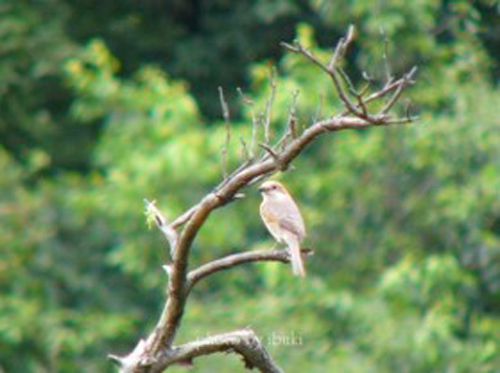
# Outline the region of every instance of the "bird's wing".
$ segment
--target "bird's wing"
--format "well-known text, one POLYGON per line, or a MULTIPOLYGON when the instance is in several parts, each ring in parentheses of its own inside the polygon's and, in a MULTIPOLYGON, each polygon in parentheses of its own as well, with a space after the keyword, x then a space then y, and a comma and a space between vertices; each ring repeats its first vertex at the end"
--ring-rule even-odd
POLYGON ((285 218, 281 220, 280 220, 279 224, 282 229, 283 227, 283 229, 291 232, 298 236, 301 241, 304 238, 306 234, 305 229, 303 222, 299 222, 299 224, 297 224, 297 219, 285 218))
POLYGON ((280 203, 279 210, 279 224, 282 228, 295 234, 302 240, 306 234, 305 228, 302 216, 297 206, 294 201, 290 197, 286 202, 280 203))

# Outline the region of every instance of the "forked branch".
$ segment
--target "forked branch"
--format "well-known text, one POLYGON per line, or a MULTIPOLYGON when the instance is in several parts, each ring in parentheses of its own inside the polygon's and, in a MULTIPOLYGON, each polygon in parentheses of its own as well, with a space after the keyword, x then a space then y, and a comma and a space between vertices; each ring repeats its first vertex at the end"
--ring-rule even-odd
POLYGON ((134 352, 128 358, 119 358, 113 355, 109 356, 119 367, 122 372, 130 373, 140 371, 146 371, 152 373, 162 373, 165 367, 176 365, 192 365, 195 358, 206 355, 217 353, 226 353, 230 352, 238 354, 242 357, 243 363, 247 369, 251 369, 255 368, 265 373, 282 373, 283 371, 280 367, 276 365, 253 330, 248 328, 227 333, 216 335, 197 340, 197 341, 184 344, 160 352, 155 359, 144 360, 141 370, 137 370, 132 355, 144 355, 147 342, 142 340, 134 352))

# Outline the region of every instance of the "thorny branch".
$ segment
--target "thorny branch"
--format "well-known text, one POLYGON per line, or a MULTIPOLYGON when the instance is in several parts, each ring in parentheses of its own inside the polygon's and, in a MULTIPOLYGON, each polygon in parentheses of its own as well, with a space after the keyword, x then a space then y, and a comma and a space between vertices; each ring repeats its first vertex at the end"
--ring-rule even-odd
MULTIPOLYGON (((262 372, 277 372, 281 371, 267 353, 252 330, 239 330, 178 346, 174 345, 174 340, 181 323, 187 299, 191 290, 200 280, 213 274, 249 262, 266 261, 289 262, 288 253, 281 251, 252 251, 239 253, 215 260, 190 271, 188 266, 191 246, 201 228, 214 210, 242 197, 241 190, 281 170, 286 170, 294 159, 314 140, 325 133, 349 129, 360 129, 369 127, 411 123, 418 118, 408 114, 402 118, 390 116, 390 112, 405 90, 414 83, 416 67, 399 79, 391 78, 382 89, 369 94, 370 83, 358 93, 348 76, 338 67, 355 37, 354 27, 350 27, 346 37, 340 40, 329 62, 325 64, 310 51, 298 43, 283 44, 285 48, 302 56, 318 67, 330 77, 337 95, 346 108, 342 113, 322 119, 317 118, 302 133, 298 133, 294 107, 283 136, 272 145, 269 133, 275 90, 275 81, 273 77, 271 97, 266 105, 266 117, 264 122, 265 142, 258 145, 263 149, 259 159, 254 148, 257 138, 258 122, 253 115, 249 157, 230 174, 224 169, 224 179, 198 203, 169 223, 152 202, 147 202, 148 211, 170 244, 173 262, 167 267, 169 276, 166 294, 167 299, 157 325, 147 339, 141 340, 130 354, 124 357, 110 356, 117 364, 122 372, 161 372, 173 364, 190 362, 196 357, 222 351, 238 353, 242 356, 247 368, 255 367, 262 372), (369 103, 383 99, 388 98, 377 113, 370 112, 369 103), (355 101, 351 101, 349 94, 355 97, 355 101), (346 85, 350 94, 344 89, 346 85)), ((229 132, 228 116, 229 111, 221 90, 220 92, 224 118, 229 132)), ((227 133, 225 153, 229 142, 229 133, 227 133)), ((310 254, 304 248, 303 255, 310 254)), ((228 161, 223 160, 225 169, 228 161)))

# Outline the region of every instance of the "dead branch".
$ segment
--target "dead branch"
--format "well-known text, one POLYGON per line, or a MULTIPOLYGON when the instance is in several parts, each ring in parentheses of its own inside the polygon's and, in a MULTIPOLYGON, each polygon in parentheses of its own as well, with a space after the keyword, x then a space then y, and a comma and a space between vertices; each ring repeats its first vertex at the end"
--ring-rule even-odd
MULTIPOLYGON (((269 261, 285 263, 290 263, 290 253, 286 250, 254 250, 230 255, 226 257, 209 262, 196 269, 191 271, 188 275, 188 288, 191 289, 197 282, 206 277, 220 271, 232 268, 238 265, 253 262, 260 262, 269 261)), ((308 256, 312 255, 312 250, 308 249, 302 249, 303 256, 308 256)))
POLYGON ((228 154, 231 137, 230 122, 230 117, 229 106, 224 96, 224 93, 222 87, 219 87, 219 97, 221 105, 223 116, 225 123, 226 135, 225 142, 222 148, 221 155, 222 153, 222 163, 223 177, 227 179, 228 173, 228 154))
POLYGON ((325 64, 318 59, 313 53, 297 43, 293 45, 282 43, 283 46, 292 52, 297 53, 302 55, 319 67, 330 76, 334 84, 337 93, 349 112, 360 118, 371 119, 359 112, 355 105, 350 101, 342 85, 338 76, 338 62, 344 55, 354 39, 354 33, 355 35, 354 26, 350 25, 346 38, 342 38, 337 45, 333 56, 328 65, 325 64))
POLYGON ((241 89, 242 88, 237 88, 237 90, 241 98, 243 103, 249 107, 251 117, 252 121, 252 128, 249 149, 250 159, 253 159, 255 156, 255 148, 256 138, 258 130, 258 121, 255 114, 255 111, 252 100, 246 97, 241 89))
MULTIPOLYGON (((121 372, 128 373, 144 372, 153 373, 162 373, 166 367, 174 365, 192 365, 195 358, 206 355, 217 353, 235 353, 241 355, 245 368, 250 369, 255 368, 264 373, 283 373, 282 369, 274 362, 255 333, 252 329, 247 328, 227 333, 211 336, 165 350, 160 353, 156 359, 152 360, 143 360, 139 368, 138 368, 133 360, 126 358, 120 358, 113 355, 108 356, 119 366, 121 372)), ((143 355, 143 351, 147 342, 141 341, 140 348, 135 355, 143 355)))
POLYGON ((380 112, 378 115, 385 115, 391 110, 395 103, 399 100, 401 95, 403 91, 410 83, 418 68, 414 67, 410 70, 410 72, 404 75, 404 77, 400 80, 400 84, 397 87, 396 91, 380 112))
MULTIPOLYGON (((355 35, 354 28, 351 27, 345 39, 341 39, 328 65, 319 60, 313 53, 297 43, 292 45, 284 44, 287 49, 302 56, 325 72, 332 80, 335 91, 345 107, 344 112, 325 119, 317 119, 301 133, 296 129, 294 119, 289 119, 283 137, 273 145, 267 137, 264 144, 259 144, 264 153, 260 158, 253 157, 253 145, 255 140, 256 124, 254 120, 250 149, 251 157, 230 174, 224 172, 224 178, 213 190, 169 225, 158 211, 153 209, 157 225, 171 243, 170 232, 175 232, 172 263, 168 268, 169 277, 166 293, 167 299, 157 325, 147 339, 140 341, 134 350, 126 357, 110 357, 120 365, 121 372, 161 372, 173 364, 181 362, 189 362, 195 357, 222 351, 229 351, 241 354, 247 367, 254 367, 263 372, 280 372, 260 343, 254 332, 247 330, 216 336, 179 346, 174 346, 174 340, 181 323, 187 299, 191 289, 198 281, 220 271, 229 269, 244 263, 262 261, 271 261, 286 262, 290 259, 286 253, 279 251, 258 251, 236 254, 207 263, 189 272, 189 263, 190 251, 194 240, 206 221, 214 210, 240 198, 242 189, 279 171, 288 169, 291 162, 312 142, 320 136, 326 133, 349 129, 362 129, 374 126, 396 125, 411 123, 419 118, 407 114, 402 118, 390 116, 390 112, 405 90, 414 83, 415 68, 398 80, 392 79, 380 90, 367 95, 367 90, 371 87, 365 87, 358 93, 347 76, 343 77, 338 65, 352 43, 355 35), (373 101, 382 100, 389 95, 391 96, 378 113, 371 113, 368 104, 373 101), (343 85, 348 85, 349 92, 355 96, 356 101, 352 103, 343 85)), ((266 121, 270 123, 272 107, 266 106, 266 121)), ((267 105, 274 102, 274 92, 272 96, 267 105)), ((269 134, 269 128, 264 129, 269 134)))
POLYGON ((270 143, 270 127, 272 119, 272 112, 274 104, 276 93, 276 89, 277 87, 275 79, 276 79, 276 73, 274 69, 271 72, 271 77, 270 82, 271 92, 266 104, 266 107, 264 117, 264 133, 265 143, 268 144, 270 143))
POLYGON ((171 254, 173 257, 173 251, 176 245, 178 235, 172 225, 168 223, 167 219, 164 216, 158 209, 156 206, 156 201, 151 201, 145 200, 146 208, 146 214, 148 217, 152 217, 156 225, 160 230, 168 241, 170 245, 171 254))

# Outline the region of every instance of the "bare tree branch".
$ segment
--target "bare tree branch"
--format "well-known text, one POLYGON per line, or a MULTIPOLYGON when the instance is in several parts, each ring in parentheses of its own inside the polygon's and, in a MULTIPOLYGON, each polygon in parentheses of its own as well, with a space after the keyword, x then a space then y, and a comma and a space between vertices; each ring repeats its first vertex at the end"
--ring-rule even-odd
MULTIPOLYGON (((287 130, 290 134, 292 138, 293 139, 297 138, 298 134, 297 121, 298 120, 297 115, 297 99, 299 95, 300 92, 297 90, 293 92, 292 99, 289 110, 288 119, 288 123, 287 130)), ((286 141, 284 140, 282 144, 277 144, 282 147, 286 145, 286 141)), ((284 138, 285 140, 287 136, 285 131, 285 135, 284 138)))
POLYGON ((198 208, 199 207, 198 205, 194 205, 181 215, 177 218, 170 224, 173 229, 176 229, 184 225, 192 216, 198 208))
MULTIPOLYGON (((363 114, 357 110, 353 103, 350 101, 337 75, 337 72, 335 64, 337 63, 337 59, 335 57, 331 60, 336 63, 329 62, 332 67, 326 65, 322 62, 308 50, 299 44, 291 45, 286 43, 282 43, 283 46, 292 52, 300 54, 304 56, 328 74, 331 78, 333 82, 339 97, 343 102, 349 112, 359 117, 363 117, 363 114)), ((341 39, 337 46, 335 54, 338 55, 342 54, 341 50, 345 47, 345 43, 343 39, 341 39)))
POLYGON ((417 70, 417 68, 413 67, 408 74, 405 74, 395 92, 389 101, 380 112, 378 115, 385 115, 391 110, 394 105, 399 99, 403 91, 411 81, 417 70))
MULTIPOLYGON (((151 202, 148 206, 155 217, 155 222, 169 242, 173 243, 173 261, 168 267, 169 277, 166 291, 167 299, 157 324, 147 339, 141 340, 128 356, 121 358, 115 356, 109 357, 120 365, 121 372, 161 372, 173 363, 188 362, 195 357, 222 351, 236 352, 243 356, 247 367, 254 367, 263 372, 280 372, 258 340, 253 331, 245 330, 217 336, 179 346, 173 344, 177 332, 180 326, 190 289, 200 280, 210 275, 245 263, 263 261, 289 262, 288 254, 281 251, 257 251, 236 254, 207 263, 189 272, 189 260, 192 244, 203 225, 213 211, 237 199, 242 198, 241 190, 277 172, 288 169, 292 161, 314 140, 326 133, 349 129, 362 129, 374 126, 397 125, 411 123, 417 119, 408 113, 403 118, 391 117, 390 112, 405 90, 413 84, 414 69, 400 79, 388 82, 383 88, 365 97, 369 86, 358 93, 347 76, 341 75, 351 94, 355 95, 356 103, 351 102, 338 75, 342 73, 337 65, 353 41, 355 33, 351 26, 345 39, 341 39, 328 66, 319 60, 309 51, 299 44, 284 44, 286 48, 303 56, 331 77, 338 96, 345 105, 345 112, 322 120, 318 118, 302 132, 297 131, 294 115, 288 118, 284 135, 274 145, 270 143, 269 127, 274 99, 275 82, 272 83, 271 99, 266 104, 265 143, 260 145, 266 153, 259 159, 254 158, 253 149, 257 124, 254 119, 250 148, 253 156, 230 173, 225 171, 223 180, 199 202, 169 224, 151 202), (379 113, 371 114, 367 104, 392 94, 379 113), (177 235, 173 241, 170 236, 172 231, 177 235)), ((226 136, 226 147, 229 140, 226 136)), ((221 93, 223 105, 225 101, 221 93)))
POLYGON ((386 84, 390 84, 393 80, 394 79, 392 73, 388 54, 389 56, 388 48, 389 50, 389 42, 387 34, 387 32, 382 28, 381 27, 380 32, 383 38, 383 59, 385 64, 386 80, 386 84))
POLYGON ((347 50, 353 41, 355 36, 355 30, 353 25, 350 25, 347 34, 345 38, 341 38, 336 47, 335 51, 331 60, 328 66, 328 69, 331 70, 335 69, 338 65, 339 60, 344 57, 347 50))
POLYGON ((277 86, 276 81, 276 71, 272 68, 270 82, 271 92, 269 97, 266 103, 264 118, 264 135, 265 143, 268 144, 270 143, 270 126, 272 119, 272 114, 274 102, 276 94, 276 90, 277 86))
POLYGON ((173 251, 176 245, 178 235, 174 228, 168 222, 164 215, 160 212, 156 206, 156 201, 151 201, 145 200, 146 208, 146 215, 148 216, 148 220, 153 219, 156 225, 160 230, 163 234, 169 243, 170 247, 171 254, 173 257, 173 251))
MULTIPOLYGON (((280 156, 274 151, 272 147, 264 143, 259 143, 259 146, 267 152, 275 162, 275 163, 281 167, 281 163, 280 156)), ((280 168, 280 170, 284 171, 285 170, 284 168, 280 168)))
POLYGON ((224 96, 224 93, 222 87, 219 87, 219 96, 223 114, 226 126, 226 135, 225 142, 222 148, 222 163, 223 177, 227 179, 228 173, 228 151, 231 137, 230 124, 230 117, 229 106, 224 96))
MULTIPOLYGON (((251 369, 255 368, 265 373, 282 373, 283 371, 272 359, 255 333, 252 329, 245 329, 212 336, 181 345, 162 351, 155 360, 142 360, 139 366, 127 358, 122 358, 112 355, 108 357, 115 362, 123 373, 141 373, 145 372, 152 373, 161 373, 166 367, 178 364, 187 365, 192 365, 194 359, 201 356, 222 352, 229 353, 235 353, 241 355, 244 365, 247 369, 251 369)), ((143 354, 146 342, 142 341, 140 348, 135 354, 143 354)))
POLYGON ((249 149, 246 142, 243 137, 240 137, 240 141, 242 148, 242 156, 245 162, 248 162, 251 158, 252 157, 250 153, 249 149))
MULTIPOLYGON (((378 91, 373 93, 370 95, 365 99, 364 100, 365 104, 367 104, 373 101, 375 101, 385 96, 396 89, 403 84, 405 78, 401 78, 396 81, 392 81, 391 83, 384 86, 384 88, 378 91)), ((409 80, 406 84, 410 85, 414 84, 414 81, 409 80)))
MULTIPOLYGON (((290 263, 290 253, 286 250, 253 250, 255 251, 250 251, 233 254, 223 258, 212 261, 192 271, 188 275, 188 280, 189 288, 191 288, 200 280, 208 276, 223 270, 229 269, 238 265, 252 262, 273 261, 275 262, 290 263)), ((312 255, 312 250, 308 249, 302 249, 303 256, 308 256, 312 255)))
POLYGON ((361 118, 370 119, 369 117, 358 111, 356 107, 349 99, 337 74, 339 61, 345 54, 348 48, 354 40, 355 31, 353 26, 351 25, 348 30, 346 38, 341 38, 337 45, 333 56, 328 66, 322 62, 311 52, 297 43, 293 45, 282 43, 282 46, 295 53, 301 54, 323 70, 331 77, 339 97, 344 104, 347 110, 354 115, 361 118))
POLYGON ((246 97, 241 89, 242 88, 237 88, 237 90, 244 104, 247 105, 250 109, 250 113, 252 121, 252 127, 250 143, 249 149, 250 151, 250 159, 253 159, 255 157, 255 153, 256 149, 255 148, 257 132, 258 132, 258 121, 255 114, 255 111, 252 100, 246 97))
POLYGON ((356 98, 357 102, 357 107, 355 108, 361 108, 364 117, 368 117, 368 112, 367 108, 363 99, 363 95, 367 92, 369 85, 365 85, 367 86, 360 92, 356 92, 358 91, 355 89, 353 84, 344 69, 340 68, 338 70, 340 73, 342 77, 348 88, 349 93, 356 98))

